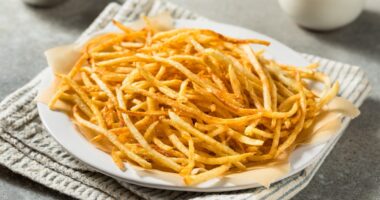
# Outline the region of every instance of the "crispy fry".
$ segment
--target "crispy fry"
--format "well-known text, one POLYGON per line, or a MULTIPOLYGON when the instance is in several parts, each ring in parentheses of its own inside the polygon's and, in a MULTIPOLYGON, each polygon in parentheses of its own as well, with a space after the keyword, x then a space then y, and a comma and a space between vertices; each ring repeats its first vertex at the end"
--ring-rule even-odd
POLYGON ((208 180, 222 175, 224 173, 230 168, 230 164, 225 164, 227 165, 220 165, 220 166, 208 171, 201 173, 197 175, 193 175, 187 176, 184 178, 185 183, 188 185, 194 185, 208 180))
POLYGON ((112 143, 124 153, 132 160, 134 161, 143 167, 148 168, 152 168, 151 164, 139 156, 135 154, 126 148, 123 144, 118 141, 116 136, 107 131, 107 130, 95 125, 90 122, 87 121, 80 117, 78 113, 74 111, 74 116, 78 123, 86 127, 104 135, 104 136, 108 138, 108 140, 112 143))
POLYGON ((116 151, 115 150, 114 148, 111 153, 112 158, 113 160, 119 168, 120 170, 125 171, 126 169, 124 164, 121 158, 120 157, 120 153, 116 151))
POLYGON ((263 68, 259 62, 258 61, 252 49, 247 45, 242 46, 242 47, 247 56, 249 60, 249 61, 256 72, 258 74, 263 85, 263 91, 264 107, 265 109, 270 111, 272 110, 271 106, 272 102, 270 94, 270 87, 269 83, 268 78, 265 73, 263 68))
MULTIPOLYGON (((155 160, 160 163, 164 166, 166 166, 178 172, 181 168, 179 165, 165 156, 153 149, 145 139, 143 135, 139 132, 127 114, 123 113, 122 115, 124 122, 127 126, 129 128, 130 132, 139 143, 145 150, 149 152, 150 156, 155 160)), ((118 106, 122 109, 126 109, 126 106, 124 101, 122 97, 122 93, 119 89, 117 93, 118 95, 117 102, 118 106)))

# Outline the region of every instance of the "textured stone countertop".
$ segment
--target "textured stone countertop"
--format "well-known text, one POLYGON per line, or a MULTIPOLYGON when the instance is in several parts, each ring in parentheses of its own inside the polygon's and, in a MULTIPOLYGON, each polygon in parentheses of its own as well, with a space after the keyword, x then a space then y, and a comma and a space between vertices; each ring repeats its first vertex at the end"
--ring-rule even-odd
MULTIPOLYGON (((323 33, 310 32, 295 25, 280 9, 276 1, 250 0, 210 0, 206 1, 198 0, 170 0, 211 19, 249 28, 273 37, 300 52, 305 52, 360 66, 366 71, 372 84, 373 88, 369 97, 361 107, 362 115, 353 121, 314 178, 308 186, 293 199, 299 200, 306 199, 380 199, 380 51, 380 5, 379 0, 368 0, 364 12, 355 22, 346 27, 335 31, 323 33)), ((74 41, 106 5, 110 1, 104 0, 69 0, 62 4, 52 8, 45 9, 28 7, 19 0, 2 0, 0 4, 0 95, 0 100, 11 92, 25 84, 47 65, 42 54, 45 49, 74 41)), ((0 199, 70 199, 68 197, 29 180, 0 166, 0 199)))

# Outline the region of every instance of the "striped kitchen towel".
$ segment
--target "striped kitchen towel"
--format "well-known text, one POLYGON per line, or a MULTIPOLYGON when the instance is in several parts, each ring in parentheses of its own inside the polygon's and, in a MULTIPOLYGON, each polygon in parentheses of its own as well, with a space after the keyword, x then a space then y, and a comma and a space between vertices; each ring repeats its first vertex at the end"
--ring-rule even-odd
MULTIPOLYGON (((336 143, 340 139, 331 140, 319 158, 312 164, 302 171, 290 177, 271 185, 270 189, 258 188, 230 192, 216 193, 200 193, 169 191, 141 187, 116 180, 95 171, 89 168, 66 152, 49 134, 41 123, 34 100, 42 76, 38 74, 33 80, 4 99, 0 104, 0 164, 16 172, 48 187, 79 199, 202 199, 206 200, 219 199, 288 199, 292 197, 307 185, 336 143)), ((164 10, 168 11, 176 18, 196 19, 201 17, 196 14, 167 2, 159 0, 128 0, 121 6, 115 3, 109 4, 88 29, 82 35, 79 40, 87 35, 104 28, 114 18, 122 22, 132 21, 142 14, 154 15, 164 10)), ((341 63, 311 55, 303 54, 305 58, 311 62, 320 62, 322 71, 328 73, 333 80, 338 80, 341 84, 340 95, 353 102, 356 106, 360 106, 368 94, 370 87, 365 74, 359 67, 341 63)), ((348 126, 349 119, 345 118, 341 132, 348 126)))

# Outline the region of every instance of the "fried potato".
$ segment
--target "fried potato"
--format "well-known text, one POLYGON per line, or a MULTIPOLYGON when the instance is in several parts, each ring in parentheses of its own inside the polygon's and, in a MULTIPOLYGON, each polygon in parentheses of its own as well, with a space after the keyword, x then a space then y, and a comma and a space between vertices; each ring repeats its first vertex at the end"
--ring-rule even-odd
POLYGON ((159 32, 149 19, 145 17, 146 28, 137 31, 116 21, 112 22, 122 32, 104 34, 91 39, 83 47, 82 54, 73 67, 69 74, 56 74, 62 81, 48 106, 52 109, 59 99, 72 107, 72 115, 76 125, 95 134, 90 141, 109 153, 115 163, 121 170, 126 170, 124 163, 129 162, 147 169, 152 168, 180 174, 187 185, 195 185, 213 178, 227 174, 237 169, 244 170, 257 162, 274 160, 293 145, 297 138, 303 130, 311 126, 326 104, 338 94, 339 83, 331 83, 327 75, 316 71, 318 64, 311 64, 305 67, 299 67, 281 64, 263 57, 265 50, 255 52, 249 44, 254 44, 268 46, 269 42, 257 39, 236 39, 206 29, 176 29, 159 32), (321 82, 325 87, 320 91, 311 91, 308 82, 321 82))

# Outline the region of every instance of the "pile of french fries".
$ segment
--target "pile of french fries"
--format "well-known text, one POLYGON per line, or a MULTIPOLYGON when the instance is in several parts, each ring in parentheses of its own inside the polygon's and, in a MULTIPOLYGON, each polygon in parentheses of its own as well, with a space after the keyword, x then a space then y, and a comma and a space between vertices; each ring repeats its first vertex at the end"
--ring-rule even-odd
POLYGON ((254 51, 249 44, 268 46, 269 42, 256 39, 237 39, 228 37, 210 30, 196 29, 175 29, 160 32, 154 28, 149 20, 145 18, 146 26, 141 30, 133 30, 116 21, 113 23, 122 31, 109 33, 92 38, 84 45, 81 56, 68 74, 55 74, 61 81, 59 87, 49 105, 53 109, 58 100, 71 106, 70 114, 74 122, 82 133, 90 137, 90 141, 98 147, 111 155, 115 163, 121 170, 125 170, 124 162, 129 162, 147 169, 155 169, 177 173, 182 176, 187 185, 197 184, 233 171, 245 170, 249 166, 253 166, 257 163, 274 160, 292 146, 301 132, 311 126, 326 104, 337 95, 339 88, 338 83, 332 84, 326 75, 316 70, 317 64, 301 67, 283 65, 264 57, 264 51, 254 51), (325 85, 321 91, 312 91, 309 86, 311 82, 319 82, 325 85))

